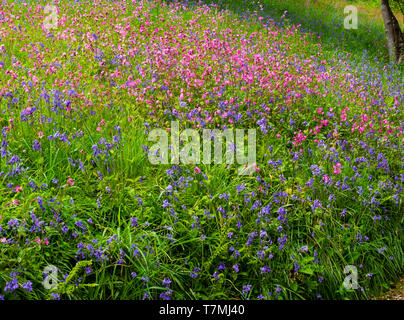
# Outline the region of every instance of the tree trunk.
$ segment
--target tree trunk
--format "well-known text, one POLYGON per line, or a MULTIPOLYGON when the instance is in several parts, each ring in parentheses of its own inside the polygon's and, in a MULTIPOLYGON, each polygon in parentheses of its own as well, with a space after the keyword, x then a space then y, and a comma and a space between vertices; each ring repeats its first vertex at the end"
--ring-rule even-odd
POLYGON ((392 11, 389 4, 389 0, 381 0, 381 9, 385 28, 387 43, 388 50, 390 59, 391 62, 400 64, 400 63, 404 62, 404 35, 400 28, 399 24, 392 11))

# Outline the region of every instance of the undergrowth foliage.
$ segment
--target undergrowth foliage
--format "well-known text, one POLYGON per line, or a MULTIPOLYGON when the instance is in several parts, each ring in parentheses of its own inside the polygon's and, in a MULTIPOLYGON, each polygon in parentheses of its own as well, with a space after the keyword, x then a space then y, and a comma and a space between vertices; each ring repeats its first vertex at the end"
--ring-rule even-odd
POLYGON ((11 2, 1 4, 0 39, 0 129, 0 298, 11 299, 323 299, 367 298, 385 288, 402 274, 403 173, 403 74, 393 66, 381 64, 378 60, 323 48, 317 36, 289 22, 286 11, 275 17, 268 16, 263 5, 247 3, 248 12, 242 15, 223 6, 195 2, 135 1, 55 1, 58 17, 57 27, 48 30, 43 27, 45 2, 11 2), (171 121, 179 121, 181 129, 257 129, 257 161, 254 174, 240 177, 234 165, 151 165, 148 160, 150 145, 147 134, 154 128, 169 128, 171 121), (357 266, 359 289, 346 289, 344 268, 349 265, 357 266), (50 278, 42 272, 49 264, 57 267, 57 286, 47 290, 43 283, 50 278))

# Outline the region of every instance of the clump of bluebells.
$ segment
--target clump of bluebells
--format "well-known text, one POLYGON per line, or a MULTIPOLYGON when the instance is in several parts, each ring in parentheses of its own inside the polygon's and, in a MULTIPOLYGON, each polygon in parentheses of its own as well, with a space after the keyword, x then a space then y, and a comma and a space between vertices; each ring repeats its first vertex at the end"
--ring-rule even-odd
POLYGON ((376 293, 402 273, 403 250, 398 234, 402 231, 402 216, 404 123, 401 118, 404 99, 404 85, 400 71, 376 62, 364 61, 358 65, 342 51, 335 55, 322 48, 316 37, 287 22, 285 13, 275 19, 268 15, 262 5, 251 5, 254 10, 239 14, 201 3, 152 1, 136 2, 96 0, 89 14, 83 2, 61 1, 57 3, 62 20, 56 30, 42 30, 43 13, 30 3, 3 4, 1 13, 9 18, 0 41, 1 106, 0 129, 0 256, 0 299, 189 299, 365 299, 376 293), (257 159, 251 176, 237 175, 237 166, 224 164, 150 164, 148 157, 152 145, 147 136, 155 128, 168 128, 176 120, 182 129, 257 129, 257 159), (360 289, 347 291, 343 286, 345 264, 357 266, 360 289), (52 265, 55 278, 46 272, 52 265), (13 38, 14 48, 7 47, 13 38))

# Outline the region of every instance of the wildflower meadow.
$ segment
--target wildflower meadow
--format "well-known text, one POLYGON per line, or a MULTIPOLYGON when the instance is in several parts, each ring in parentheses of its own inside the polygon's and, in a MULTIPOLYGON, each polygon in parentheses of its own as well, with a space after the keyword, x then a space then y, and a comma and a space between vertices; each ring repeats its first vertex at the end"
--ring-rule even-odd
POLYGON ((13 300, 108 300, 232 300, 369 299, 385 291, 403 275, 404 90, 403 67, 388 63, 382 22, 359 12, 357 28, 344 28, 344 6, 327 7, 326 1, 261 0, 219 1, 109 0, 7 1, 0 3, 0 300, 13 300))

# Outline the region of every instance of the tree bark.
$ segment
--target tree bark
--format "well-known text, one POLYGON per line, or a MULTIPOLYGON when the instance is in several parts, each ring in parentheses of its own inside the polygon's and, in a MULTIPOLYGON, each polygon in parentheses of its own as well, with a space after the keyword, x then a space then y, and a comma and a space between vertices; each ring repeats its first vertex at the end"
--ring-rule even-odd
POLYGON ((391 62, 400 64, 400 63, 404 62, 404 35, 400 28, 399 24, 392 11, 389 4, 389 0, 381 0, 381 9, 385 28, 387 44, 390 60, 391 62))

